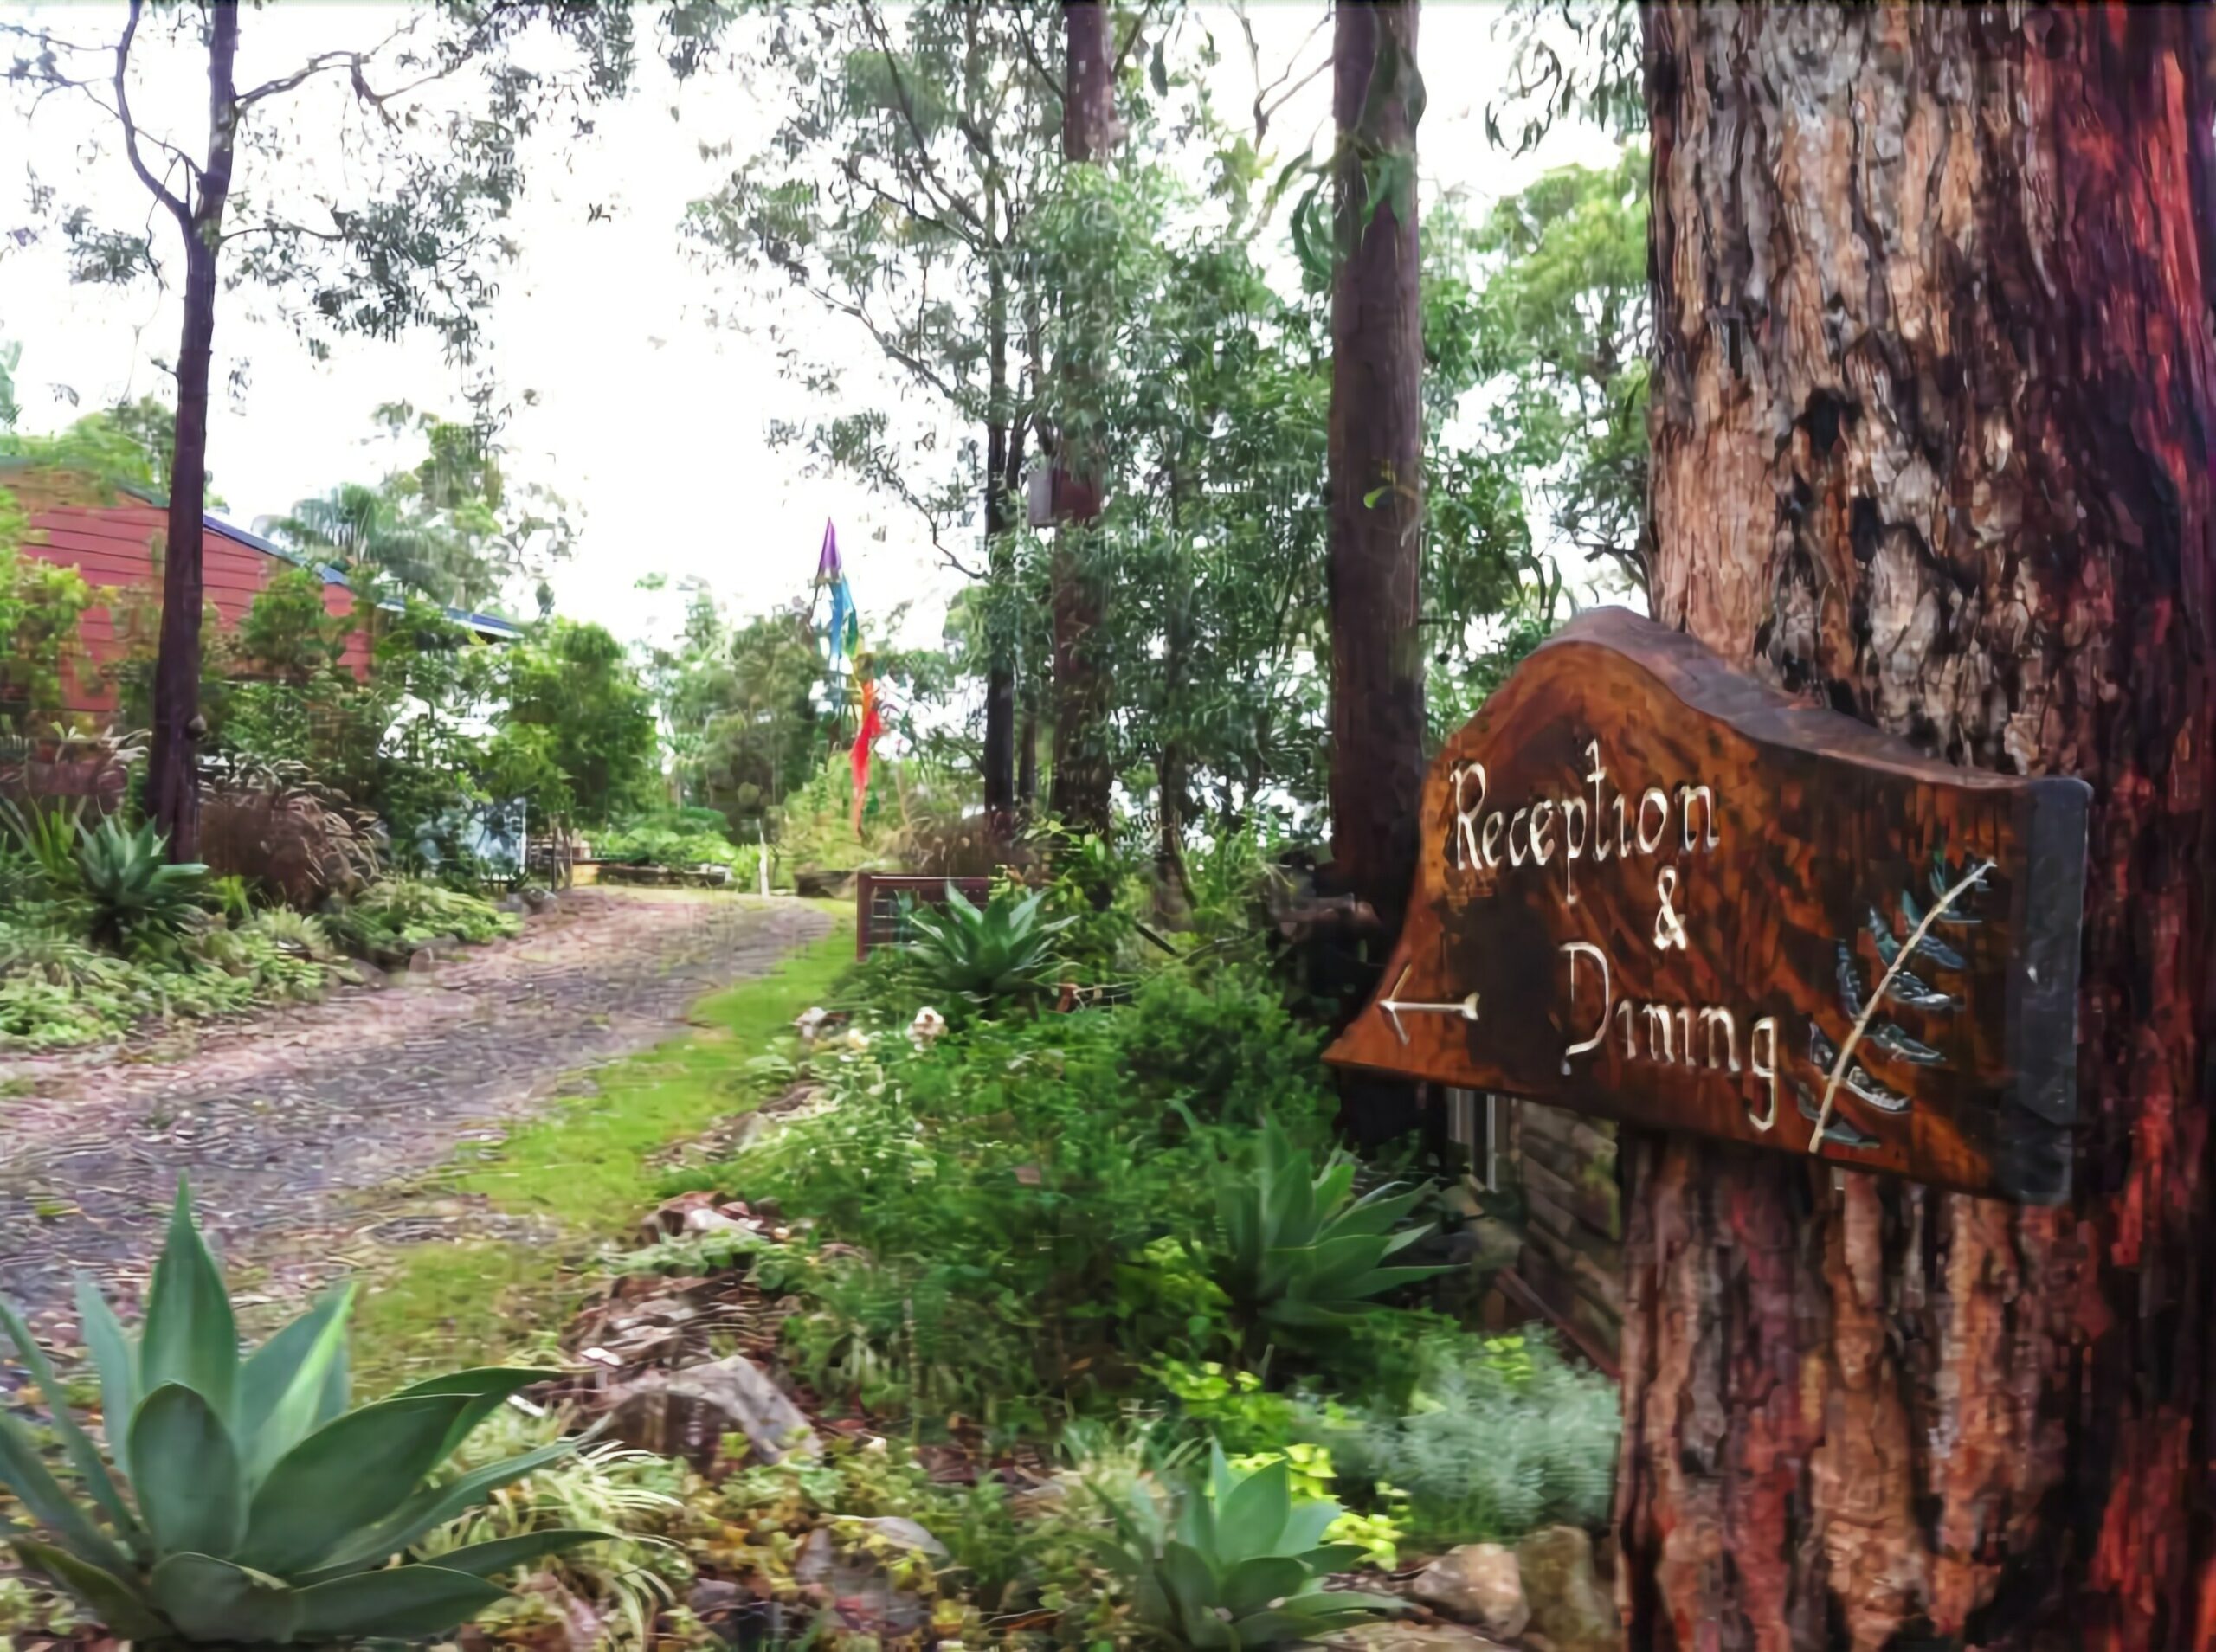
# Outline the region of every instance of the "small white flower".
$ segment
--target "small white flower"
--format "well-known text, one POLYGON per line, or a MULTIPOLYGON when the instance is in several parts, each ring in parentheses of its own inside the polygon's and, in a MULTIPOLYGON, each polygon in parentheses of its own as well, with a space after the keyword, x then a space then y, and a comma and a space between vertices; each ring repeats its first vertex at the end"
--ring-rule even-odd
POLYGON ((909 1038, 920 1049, 933 1042, 947 1030, 947 1024, 944 1017, 931 1006, 926 1006, 918 1010, 908 1029, 909 1038))
POLYGON ((858 1026, 848 1029, 846 1038, 847 1046, 857 1052, 865 1051, 868 1049, 870 1041, 867 1033, 858 1026))

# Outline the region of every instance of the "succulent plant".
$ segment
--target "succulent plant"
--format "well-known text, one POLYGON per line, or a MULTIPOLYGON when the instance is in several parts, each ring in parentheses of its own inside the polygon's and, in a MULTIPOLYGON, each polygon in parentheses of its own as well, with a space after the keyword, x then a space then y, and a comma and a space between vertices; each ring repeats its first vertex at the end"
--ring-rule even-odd
POLYGON ((1221 1250, 1214 1263, 1216 1280, 1246 1321, 1297 1336, 1344 1327, 1389 1290, 1448 1271, 1445 1265, 1388 1265, 1391 1259, 1431 1235, 1433 1225, 1402 1225, 1427 1190, 1400 1191, 1389 1185, 1357 1197, 1354 1192, 1356 1163, 1343 1150, 1329 1153, 1320 1170, 1275 1120, 1265 1120, 1255 1164, 1226 1163, 1217 1186, 1221 1250))
POLYGON ((950 881, 945 905, 937 910, 918 906, 906 916, 912 936, 906 951, 928 986, 947 999, 959 998, 981 1006, 1047 987, 1059 959, 1054 939, 1073 920, 1043 920, 1044 890, 1018 897, 1007 890, 996 891, 982 907, 974 904, 950 881))
POLYGON ((201 864, 171 864, 165 858, 166 838, 150 822, 129 831, 113 815, 92 828, 81 828, 75 854, 78 883, 93 910, 95 938, 113 944, 135 933, 174 933, 196 912, 208 868, 201 864))
POLYGON ((48 1402, 53 1428, 88 1502, 63 1489, 21 1424, 0 1411, 0 1478, 39 1528, 39 1536, 0 1528, 20 1562, 74 1597, 114 1636, 146 1645, 325 1646, 439 1635, 506 1597, 489 1577, 599 1537, 578 1529, 541 1532, 443 1552, 434 1564, 390 1562, 493 1492, 571 1450, 566 1440, 438 1484, 430 1477, 458 1444, 512 1395, 549 1373, 486 1367, 425 1381, 351 1411, 345 1340, 352 1288, 342 1287, 242 1360, 228 1293, 181 1185, 164 1249, 153 1274, 141 1336, 130 1339, 110 1306, 81 1278, 77 1296, 85 1340, 98 1372, 106 1454, 71 1413, 58 1376, 17 1313, 0 1304, 0 1321, 48 1402))
POLYGON ((1175 1649, 1263 1649, 1304 1645, 1401 1609, 1401 1603, 1388 1597, 1321 1587, 1325 1576, 1361 1559, 1359 1546, 1325 1543, 1324 1534, 1343 1512, 1336 1501, 1296 1500, 1284 1459, 1242 1475, 1215 1445, 1206 1482, 1182 1488, 1169 1513, 1145 1482, 1094 1487, 1111 1513, 1114 1533, 1101 1547, 1101 1559, 1129 1582, 1137 1626, 1150 1642, 1175 1649))

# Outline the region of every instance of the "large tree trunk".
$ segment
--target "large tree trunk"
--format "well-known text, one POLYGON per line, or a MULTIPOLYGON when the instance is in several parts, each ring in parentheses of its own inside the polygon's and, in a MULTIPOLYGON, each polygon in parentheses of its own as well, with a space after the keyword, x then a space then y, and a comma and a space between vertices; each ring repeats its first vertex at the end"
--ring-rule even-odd
POLYGON ((2207 126, 2185 10, 1654 8, 1646 16, 1658 354, 1652 414, 1656 610, 1732 659, 1971 766, 2082 775, 2096 789, 2080 1025, 2082 1134, 2073 1209, 2020 1209, 1678 1137, 1639 1139, 1630 1156, 1624 1450, 1617 1511, 1633 1648, 2203 1648, 2216 1641, 2207 1417, 2209 1102, 2203 1074, 2208 845, 2211 345, 2196 211, 2207 126))
POLYGON ((1403 3, 1338 5, 1334 29, 1335 106, 1339 133, 1334 178, 1338 259, 1332 293, 1333 370, 1330 419, 1329 602, 1331 640, 1331 839, 1336 881, 1385 915, 1400 911, 1414 869, 1423 772, 1424 697, 1419 607, 1422 342, 1414 177, 1418 6, 1403 3), (1363 224, 1372 177, 1404 163, 1410 186, 1380 202, 1363 224))
POLYGON ((203 560, 209 402, 222 229, 234 163, 235 108, 235 67, 240 27, 236 4, 211 7, 209 31, 210 113, 209 156, 189 211, 178 202, 176 213, 184 243, 184 316, 177 370, 177 405, 167 511, 163 599, 152 694, 147 806, 174 861, 194 862, 198 855, 197 746, 205 727, 198 703, 202 650, 203 560))
MULTIPOLYGON (((1105 835, 1110 828, 1114 772, 1108 749, 1108 684, 1100 657, 1105 602, 1092 523, 1098 515, 1104 471, 1098 434, 1090 419, 1065 419, 1056 461, 1057 535, 1050 577, 1053 704, 1053 757, 1050 804, 1054 813, 1073 829, 1105 835)), ((1065 0, 1066 68, 1063 138, 1065 160, 1081 165, 1100 161, 1112 140, 1112 108, 1106 7, 1094 0, 1065 0)), ((1074 409, 1085 402, 1086 373, 1081 363, 1064 363, 1067 403, 1074 409)), ((1081 317, 1087 308, 1085 294, 1067 299, 1081 317)))

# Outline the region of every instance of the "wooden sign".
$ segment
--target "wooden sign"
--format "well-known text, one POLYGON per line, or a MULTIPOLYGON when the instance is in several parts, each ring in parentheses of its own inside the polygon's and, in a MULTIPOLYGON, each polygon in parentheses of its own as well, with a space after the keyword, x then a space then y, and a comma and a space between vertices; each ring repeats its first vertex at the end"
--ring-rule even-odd
POLYGON ((2090 788, 2074 778, 2013 778, 1950 767, 1848 717, 1796 704, 1726 665, 1689 638, 1619 608, 1587 613, 1536 652, 1448 743, 1426 782, 1420 866, 1402 934, 1375 997, 1328 1053, 1338 1064, 1530 1098, 1658 1128, 1697 1131, 1974 1192, 2045 1204, 2067 1197, 2075 1107, 2076 1005, 2090 788))

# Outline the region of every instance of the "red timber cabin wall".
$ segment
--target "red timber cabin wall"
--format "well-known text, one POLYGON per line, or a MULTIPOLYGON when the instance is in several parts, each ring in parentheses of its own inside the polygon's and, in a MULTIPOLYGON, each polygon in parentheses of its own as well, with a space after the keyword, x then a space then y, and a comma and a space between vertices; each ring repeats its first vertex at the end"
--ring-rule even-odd
MULTIPOLYGON (((80 624, 81 657, 65 670, 65 710, 97 720, 113 715, 118 706, 111 671, 120 661, 131 640, 119 630, 118 608, 136 601, 158 605, 166 517, 163 503, 129 493, 106 493, 84 479, 63 472, 0 473, 0 486, 16 492, 30 524, 20 550, 28 557, 75 568, 95 590, 113 598, 88 609, 80 624)), ((236 627, 256 597, 280 571, 308 564, 261 537, 210 517, 203 537, 204 597, 226 628, 236 627)), ((370 659, 370 637, 359 627, 351 634, 341 663, 358 677, 366 677, 370 659)), ((346 585, 326 575, 325 607, 334 616, 352 612, 354 595, 346 585)))

